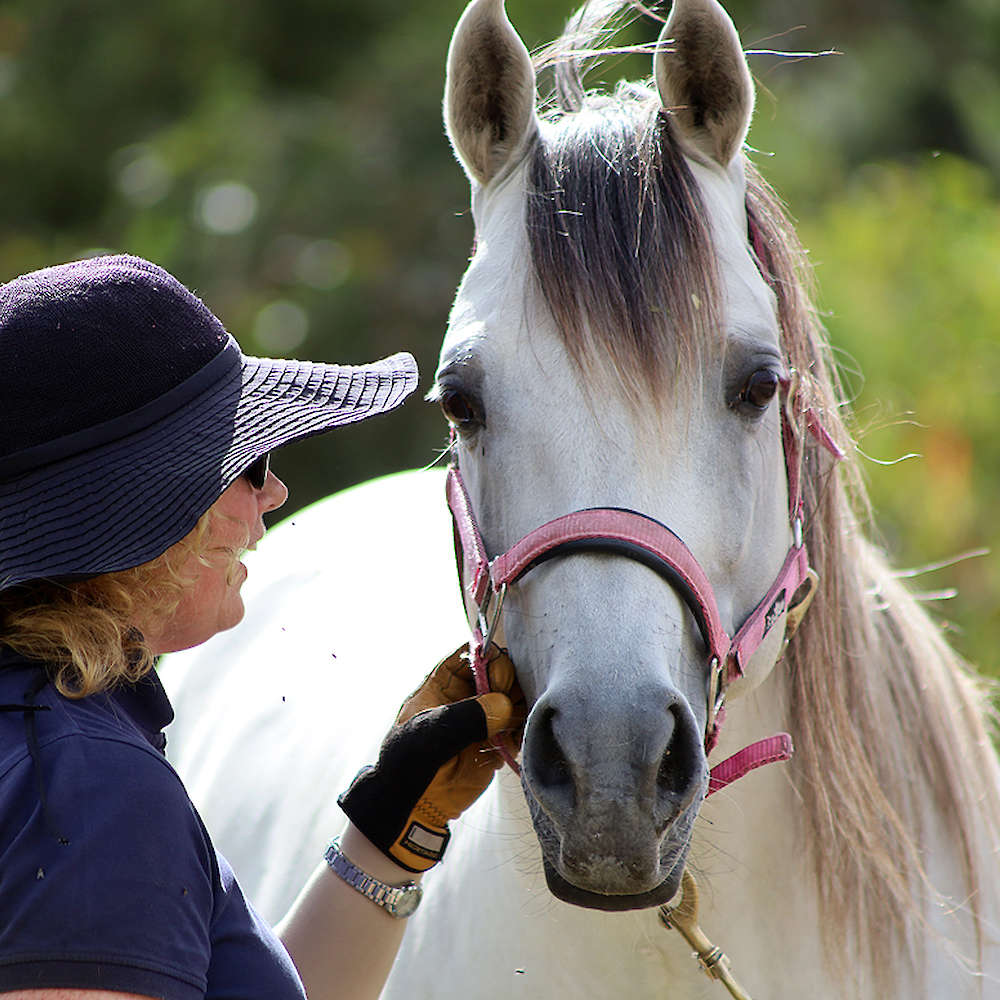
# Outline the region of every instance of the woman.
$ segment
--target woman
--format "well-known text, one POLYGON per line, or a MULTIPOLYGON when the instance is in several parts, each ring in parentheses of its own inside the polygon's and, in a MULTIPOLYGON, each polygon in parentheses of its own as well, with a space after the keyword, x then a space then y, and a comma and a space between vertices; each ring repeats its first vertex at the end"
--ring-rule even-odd
POLYGON ((340 801, 351 822, 330 848, 275 935, 250 908, 163 753, 171 707, 152 667, 157 656, 199 644, 243 617, 241 555, 264 535, 263 515, 282 506, 288 491, 269 468, 268 452, 293 440, 387 411, 416 387, 416 366, 408 354, 356 368, 246 357, 209 309, 163 269, 138 258, 115 255, 46 268, 0 286, 0 996, 17 1000, 228 999, 377 996, 419 895, 418 876, 443 856, 448 824, 483 791, 499 762, 485 740, 520 723, 523 713, 504 693, 514 686, 511 663, 495 651, 490 675, 498 692, 474 698, 467 665, 458 654, 443 662, 404 706, 375 766, 363 769, 340 801))

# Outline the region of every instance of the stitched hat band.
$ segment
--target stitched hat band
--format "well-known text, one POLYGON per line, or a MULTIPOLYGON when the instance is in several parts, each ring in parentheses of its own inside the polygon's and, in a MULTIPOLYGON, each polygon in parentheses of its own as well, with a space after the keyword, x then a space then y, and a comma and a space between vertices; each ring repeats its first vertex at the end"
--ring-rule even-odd
POLYGON ((37 271, 0 286, 0 590, 31 580, 81 578, 135 566, 154 558, 185 536, 227 487, 259 456, 290 442, 395 408, 418 384, 414 358, 402 353, 368 365, 353 366, 248 357, 204 304, 163 269, 133 256, 94 258, 37 271))

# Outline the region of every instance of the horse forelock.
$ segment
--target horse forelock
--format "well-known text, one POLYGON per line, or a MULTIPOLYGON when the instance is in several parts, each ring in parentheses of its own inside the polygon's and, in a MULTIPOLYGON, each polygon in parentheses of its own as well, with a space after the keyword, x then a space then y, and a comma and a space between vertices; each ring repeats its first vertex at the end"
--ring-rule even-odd
POLYGON ((629 394, 662 394, 665 385, 688 384, 700 370, 704 348, 718 331, 719 297, 715 256, 699 188, 672 134, 670 123, 654 92, 632 85, 621 85, 614 95, 588 95, 575 111, 550 113, 529 158, 526 221, 534 278, 574 361, 586 371, 602 358, 629 394))

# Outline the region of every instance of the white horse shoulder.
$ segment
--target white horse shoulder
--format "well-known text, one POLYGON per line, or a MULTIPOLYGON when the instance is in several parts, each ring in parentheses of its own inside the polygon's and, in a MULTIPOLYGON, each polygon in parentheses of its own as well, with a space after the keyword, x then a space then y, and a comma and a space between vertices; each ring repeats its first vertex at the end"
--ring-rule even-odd
POLYGON ((257 552, 247 555, 248 579, 243 590, 248 613, 237 628, 196 649, 167 658, 161 674, 178 714, 168 733, 168 756, 184 779, 207 824, 260 908, 274 921, 282 916, 332 837, 345 823, 336 799, 363 763, 372 759, 401 702, 436 662, 463 641, 466 627, 455 591, 450 522, 443 504, 444 480, 441 472, 414 472, 385 477, 312 505, 271 530, 257 552))

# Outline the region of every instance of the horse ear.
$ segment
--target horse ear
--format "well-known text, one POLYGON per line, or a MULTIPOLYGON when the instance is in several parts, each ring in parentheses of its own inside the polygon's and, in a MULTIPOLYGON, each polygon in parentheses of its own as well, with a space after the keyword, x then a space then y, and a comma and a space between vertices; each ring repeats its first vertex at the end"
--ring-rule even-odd
POLYGON ((522 150, 538 129, 535 114, 535 74, 528 51, 507 17, 503 0, 471 0, 458 23, 449 46, 444 104, 445 126, 458 158, 472 181, 486 185, 522 150))
POLYGON ((673 7, 661 33, 654 61, 654 74, 662 105, 671 111, 682 137, 700 153, 727 168, 741 147, 751 120, 754 102, 754 86, 738 34, 728 14, 716 0, 674 0, 673 7))

